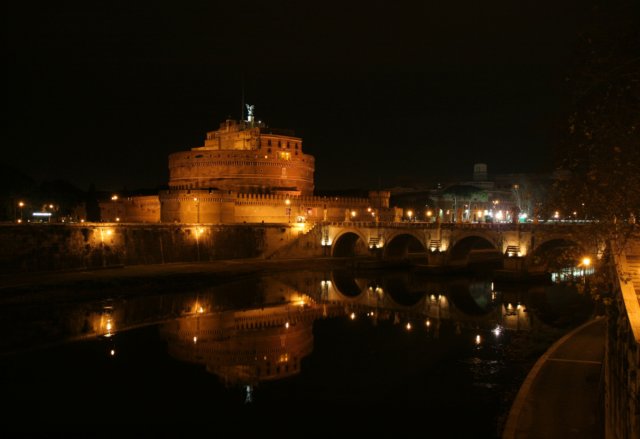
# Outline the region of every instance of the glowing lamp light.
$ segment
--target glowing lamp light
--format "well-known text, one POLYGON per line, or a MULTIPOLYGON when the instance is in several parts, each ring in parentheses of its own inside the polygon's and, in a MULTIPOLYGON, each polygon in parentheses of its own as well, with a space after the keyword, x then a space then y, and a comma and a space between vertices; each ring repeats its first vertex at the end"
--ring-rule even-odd
POLYGON ((290 323, 288 322, 285 323, 285 327, 287 330, 290 326, 290 323))
POLYGON ((584 257, 582 260, 582 265, 586 267, 590 266, 591 262, 591 259, 588 257, 584 257))
POLYGON ((352 312, 350 315, 350 319, 353 320, 355 320, 356 316, 355 312, 352 312))
POLYGON ((431 323, 429 319, 427 319, 425 323, 426 326, 429 327, 431 326, 431 323))
POLYGON ((116 350, 112 349, 111 348, 110 353, 111 356, 115 356, 115 351, 116 350))
POLYGON ((406 325, 406 330, 409 331, 412 329, 412 326, 410 322, 409 321, 406 325))
POLYGON ((480 345, 482 340, 481 341, 481 337, 478 333, 478 335, 476 335, 475 339, 475 343, 476 345, 480 345))
POLYGON ((197 336, 194 336, 193 339, 193 343, 196 344, 198 339, 197 336))

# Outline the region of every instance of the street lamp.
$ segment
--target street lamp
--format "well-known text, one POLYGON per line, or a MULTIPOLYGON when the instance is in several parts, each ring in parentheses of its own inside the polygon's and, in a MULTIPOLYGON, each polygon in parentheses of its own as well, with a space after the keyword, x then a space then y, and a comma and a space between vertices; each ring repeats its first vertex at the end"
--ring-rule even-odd
POLYGON ((199 199, 196 197, 193 198, 193 199, 196 205, 197 213, 197 221, 195 222, 199 223, 200 221, 199 204, 199 199))
POLYGON ((288 217, 288 223, 290 223, 290 219, 291 209, 290 204, 291 206, 291 200, 287 198, 285 201, 286 208, 286 212, 288 217))
POLYGON ((582 259, 583 273, 583 278, 586 274, 586 272, 591 263, 591 259, 589 257, 585 257, 582 259))
POLYGON ((413 215, 413 211, 412 210, 408 210, 407 213, 407 215, 408 217, 410 223, 413 215))
POLYGON ((20 208, 20 222, 24 221, 23 220, 23 208, 25 204, 23 201, 20 201, 18 204, 18 205, 20 208))

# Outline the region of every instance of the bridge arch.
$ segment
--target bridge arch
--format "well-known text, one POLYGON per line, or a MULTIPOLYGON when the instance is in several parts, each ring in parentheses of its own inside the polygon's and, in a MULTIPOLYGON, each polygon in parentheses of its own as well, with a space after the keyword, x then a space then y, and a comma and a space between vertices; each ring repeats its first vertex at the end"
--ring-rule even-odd
POLYGON ((331 276, 334 287, 337 293, 345 298, 353 299, 361 295, 366 287, 366 283, 363 283, 361 279, 356 279, 350 272, 341 270, 334 270, 331 276))
POLYGON ((578 265, 580 260, 586 253, 584 247, 580 243, 575 240, 560 236, 556 236, 547 239, 543 242, 535 247, 532 254, 532 265, 537 266, 545 266, 546 269, 551 270, 564 268, 578 265))
POLYGON ((499 249, 492 239, 486 236, 478 234, 470 234, 456 240, 449 249, 449 261, 455 261, 466 260, 473 251, 496 251, 501 253, 501 249, 499 249))
POLYGON ((466 283, 455 283, 450 286, 448 294, 449 299, 456 309, 465 315, 470 317, 487 315, 494 310, 495 305, 492 301, 491 294, 492 291, 490 282, 477 281, 466 283))
POLYGON ((420 289, 416 289, 414 286, 410 285, 407 279, 400 277, 392 277, 385 279, 384 285, 385 299, 397 307, 406 309, 419 308, 420 309, 426 295, 426 291, 420 289))
POLYGON ((385 246, 383 255, 385 259, 406 259, 413 253, 426 254, 427 249, 421 238, 411 233, 403 233, 401 232, 389 237, 385 246))
POLYGON ((368 255, 368 248, 366 238, 359 231, 351 229, 346 229, 336 236, 333 243, 331 255, 335 257, 350 257, 364 255, 368 255))

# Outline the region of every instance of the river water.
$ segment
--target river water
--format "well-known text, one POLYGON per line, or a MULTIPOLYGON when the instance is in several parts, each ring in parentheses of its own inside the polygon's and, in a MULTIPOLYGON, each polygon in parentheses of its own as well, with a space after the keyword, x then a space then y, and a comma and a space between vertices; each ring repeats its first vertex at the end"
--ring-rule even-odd
POLYGON ((2 338, 0 359, 3 401, 8 408, 2 412, 2 428, 7 433, 76 433, 88 436, 137 434, 155 436, 166 433, 180 437, 189 432, 276 435, 377 434, 385 431, 394 436, 461 437, 498 437, 513 399, 531 364, 553 341, 590 316, 592 303, 573 289, 551 284, 497 284, 488 279, 465 277, 430 277, 406 271, 310 271, 246 278, 218 286, 193 290, 177 285, 174 292, 133 297, 120 295, 116 287, 109 297, 99 301, 74 300, 46 305, 14 305, 0 310, 2 338))

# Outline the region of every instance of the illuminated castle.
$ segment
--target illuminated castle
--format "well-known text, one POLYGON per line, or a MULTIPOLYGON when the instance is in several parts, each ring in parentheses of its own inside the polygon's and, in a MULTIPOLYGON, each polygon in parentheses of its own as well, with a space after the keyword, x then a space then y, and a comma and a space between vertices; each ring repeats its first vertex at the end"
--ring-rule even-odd
POLYGON ((169 190, 161 191, 158 197, 131 197, 101 204, 102 221, 230 224, 235 223, 273 223, 331 221, 392 219, 394 214, 389 208, 389 192, 369 192, 369 198, 318 197, 313 195, 314 185, 315 160, 313 156, 303 153, 302 139, 290 131, 272 129, 254 119, 253 106, 247 105, 248 118, 240 121, 227 120, 216 130, 207 133, 203 145, 190 150, 173 153, 169 157, 169 190))

